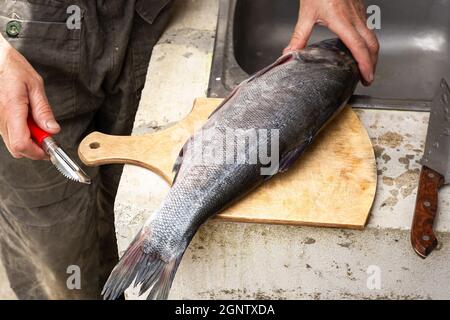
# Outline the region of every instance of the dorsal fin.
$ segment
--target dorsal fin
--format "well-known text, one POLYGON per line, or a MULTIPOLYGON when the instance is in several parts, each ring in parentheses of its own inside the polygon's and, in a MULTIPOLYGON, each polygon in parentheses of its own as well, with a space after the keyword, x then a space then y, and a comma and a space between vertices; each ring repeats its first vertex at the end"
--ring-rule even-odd
POLYGON ((287 62, 291 60, 294 56, 294 52, 290 52, 285 54, 276 60, 275 62, 259 71, 254 74, 247 79, 243 81, 232 90, 231 92, 219 105, 210 115, 208 118, 209 119, 229 101, 238 91, 242 86, 250 82, 266 73, 274 68, 287 62))

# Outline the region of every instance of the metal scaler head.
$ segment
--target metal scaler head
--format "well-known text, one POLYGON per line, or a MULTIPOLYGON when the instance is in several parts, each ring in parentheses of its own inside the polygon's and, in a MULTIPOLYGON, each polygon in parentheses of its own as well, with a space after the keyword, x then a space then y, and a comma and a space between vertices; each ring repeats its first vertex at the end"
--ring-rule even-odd
POLYGON ((57 168, 60 173, 68 179, 85 184, 90 184, 91 180, 89 176, 71 159, 57 143, 51 136, 43 140, 42 146, 44 150, 48 154, 53 165, 57 168))
POLYGON ((52 163, 63 176, 73 181, 85 184, 91 184, 91 179, 64 151, 53 138, 50 134, 46 132, 37 126, 30 114, 27 120, 31 135, 33 139, 49 156, 52 163))

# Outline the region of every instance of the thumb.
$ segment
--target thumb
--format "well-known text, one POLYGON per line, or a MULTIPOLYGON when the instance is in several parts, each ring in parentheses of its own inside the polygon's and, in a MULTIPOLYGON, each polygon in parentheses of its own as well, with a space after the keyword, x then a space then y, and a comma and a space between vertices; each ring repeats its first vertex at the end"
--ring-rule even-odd
POLYGON ((32 115, 38 126, 42 129, 52 134, 57 134, 60 130, 60 126, 56 121, 48 101, 42 81, 39 81, 29 89, 29 98, 32 115))
POLYGON ((303 49, 306 45, 309 39, 313 29, 314 25, 314 20, 307 17, 301 17, 298 22, 296 26, 290 41, 289 45, 284 49, 283 53, 286 53, 290 51, 298 50, 303 49))

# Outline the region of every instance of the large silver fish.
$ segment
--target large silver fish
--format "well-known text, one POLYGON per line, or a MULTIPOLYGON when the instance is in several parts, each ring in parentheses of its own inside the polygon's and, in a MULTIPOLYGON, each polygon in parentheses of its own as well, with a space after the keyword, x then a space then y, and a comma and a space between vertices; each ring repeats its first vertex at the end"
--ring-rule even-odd
POLYGON ((140 295, 151 289, 147 299, 167 299, 177 268, 188 245, 198 229, 205 221, 219 212, 232 202, 241 197, 276 173, 286 171, 303 153, 319 132, 345 105, 352 94, 360 78, 356 62, 349 51, 339 39, 331 39, 310 46, 303 50, 285 54, 274 63, 242 83, 233 92, 217 109, 202 128, 186 144, 174 169, 177 173, 175 181, 167 197, 159 208, 145 224, 112 272, 103 290, 104 297, 115 299, 134 282, 141 285, 140 295), (231 132, 244 132, 248 140, 243 149, 229 151, 231 143, 223 143, 223 139, 204 139, 204 132, 214 132, 213 137, 227 135, 231 132), (265 153, 269 148, 273 153, 268 164, 265 157, 254 157, 259 151, 265 153), (215 156, 202 158, 198 155, 215 148, 215 156), (251 139, 252 131, 256 132, 257 140, 251 139), (243 150, 247 156, 242 157, 243 150))

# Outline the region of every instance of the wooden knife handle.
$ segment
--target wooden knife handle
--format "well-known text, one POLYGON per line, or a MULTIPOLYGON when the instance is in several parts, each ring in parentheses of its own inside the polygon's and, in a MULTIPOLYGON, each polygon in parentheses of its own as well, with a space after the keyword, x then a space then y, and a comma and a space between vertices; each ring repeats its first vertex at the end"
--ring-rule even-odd
POLYGON ((438 207, 438 193, 444 182, 444 177, 435 171, 425 166, 424 165, 421 171, 414 215, 411 231, 411 243, 415 251, 420 257, 425 258, 434 250, 438 243, 433 230, 433 227, 438 207))

